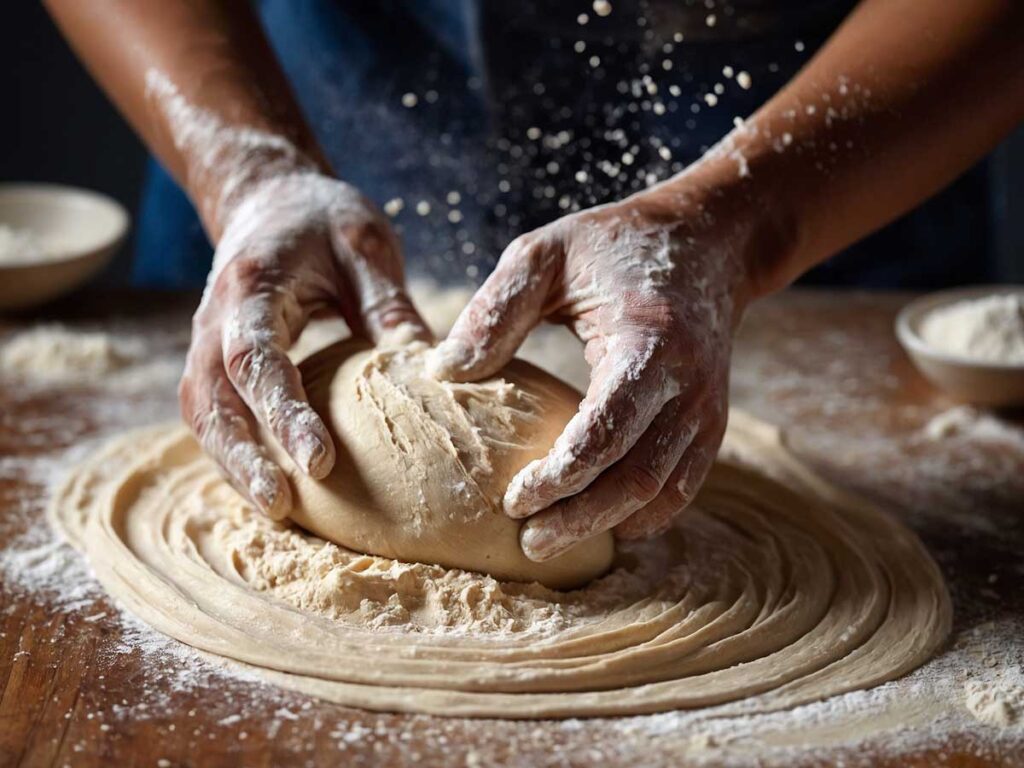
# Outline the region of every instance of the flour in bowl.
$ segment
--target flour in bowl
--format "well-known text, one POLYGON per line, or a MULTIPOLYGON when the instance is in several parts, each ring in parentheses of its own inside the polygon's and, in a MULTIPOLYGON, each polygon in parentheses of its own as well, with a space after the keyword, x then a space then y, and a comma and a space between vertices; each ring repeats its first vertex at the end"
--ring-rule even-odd
POLYGON ((47 250, 37 236, 31 230, 15 228, 7 225, 0 224, 0 267, 16 265, 41 260, 48 255, 47 250))
POLYGON ((961 301, 934 310, 925 317, 921 325, 921 336, 928 345, 943 353, 983 363, 1010 364, 1024 364, 1024 294, 1006 294, 961 301))

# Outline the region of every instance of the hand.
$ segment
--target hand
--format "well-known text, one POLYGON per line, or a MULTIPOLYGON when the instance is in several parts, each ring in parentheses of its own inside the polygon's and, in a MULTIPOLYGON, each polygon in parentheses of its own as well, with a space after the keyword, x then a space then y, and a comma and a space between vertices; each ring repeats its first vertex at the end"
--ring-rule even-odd
POLYGON ((299 469, 316 478, 325 477, 334 465, 335 450, 327 428, 308 403, 299 373, 285 353, 313 313, 328 308, 340 311, 353 333, 378 341, 388 333, 429 340, 430 334, 405 293, 399 244, 387 220, 352 187, 316 172, 299 172, 253 182, 227 216, 204 297, 194 317, 192 339, 179 392, 183 415, 205 450, 215 459, 237 490, 273 519, 283 519, 291 510, 291 493, 286 476, 255 438, 257 422, 274 435, 299 469))
POLYGON ((514 240, 435 353, 430 364, 436 377, 470 381, 496 373, 513 355, 527 334, 543 318, 567 323, 584 343, 592 380, 579 409, 547 456, 531 463, 513 479, 503 500, 507 515, 529 519, 520 538, 525 554, 538 562, 555 557, 580 540, 610 528, 621 539, 643 538, 666 530, 672 518, 690 503, 709 469, 721 441, 727 420, 727 389, 732 330, 746 301, 746 272, 739 257, 738 239, 694 199, 662 187, 619 203, 573 214, 514 240))

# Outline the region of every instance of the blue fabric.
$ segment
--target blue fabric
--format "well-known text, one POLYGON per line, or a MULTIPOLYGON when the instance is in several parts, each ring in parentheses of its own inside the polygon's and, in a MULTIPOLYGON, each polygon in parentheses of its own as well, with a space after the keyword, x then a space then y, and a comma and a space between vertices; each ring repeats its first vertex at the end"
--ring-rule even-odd
MULTIPOLYGON (((395 220, 411 270, 444 279, 485 274, 512 237, 563 215, 563 197, 585 206, 616 200, 648 183, 639 168, 663 178, 678 169, 659 156, 658 145, 671 147, 673 163, 687 165, 730 129, 734 114, 748 114, 786 82, 834 28, 851 3, 843 0, 736 0, 734 17, 725 18, 708 34, 704 4, 695 0, 616 0, 613 16, 580 27, 577 14, 591 10, 590 0, 554 3, 532 0, 264 0, 258 4, 265 29, 316 135, 340 175, 380 203, 400 196, 406 208, 395 220), (627 111, 619 83, 637 80, 652 63, 655 79, 681 88, 674 112, 627 111), (671 54, 675 67, 671 73, 657 71, 663 56, 652 47, 631 3, 665 24, 696 24, 671 54), (612 179, 597 168, 620 162, 625 148, 610 135, 620 129, 636 159, 626 180, 612 179), (725 65, 754 74, 754 88, 745 92, 721 76, 725 65), (538 127, 545 136, 572 135, 575 141, 554 148, 526 136, 538 127), (701 100, 717 81, 730 85, 715 109, 708 109, 701 100), (588 167, 590 193, 581 197, 575 173, 588 167), (404 93, 415 93, 420 101, 412 110, 400 104, 404 93), (431 215, 417 216, 415 205, 428 203, 431 215), (600 68, 589 65, 590 52, 601 55, 600 68), (462 197, 455 207, 447 201, 453 189, 462 197), (578 40, 588 47, 582 55, 573 48, 578 40)), ((921 209, 809 274, 807 281, 883 287, 929 286, 987 278, 984 169, 974 172, 921 209)), ((178 287, 202 284, 212 253, 187 199, 158 165, 152 162, 140 214, 134 275, 139 284, 178 287)))
POLYGON ((134 241, 133 282, 139 286, 170 288, 196 287, 203 285, 212 260, 212 250, 190 201, 158 162, 151 159, 148 164, 134 241))

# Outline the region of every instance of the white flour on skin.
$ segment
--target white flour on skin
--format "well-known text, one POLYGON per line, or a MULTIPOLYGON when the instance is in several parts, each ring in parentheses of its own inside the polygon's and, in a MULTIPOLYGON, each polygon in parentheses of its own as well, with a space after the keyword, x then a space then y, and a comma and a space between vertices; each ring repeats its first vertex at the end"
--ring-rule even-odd
POLYGON ((203 202, 212 204, 215 217, 222 217, 237 204, 236 197, 246 185, 284 171, 290 172, 315 170, 315 165, 284 137, 242 126, 228 126, 211 113, 192 105, 165 74, 154 68, 146 71, 146 95, 164 115, 173 144, 187 159, 188 182, 192 189, 218 189, 217 199, 203 202))
POLYGON ((550 500, 537 501, 533 496, 538 485, 557 484, 562 487, 582 487, 590 483, 600 472, 592 466, 593 449, 588 450, 588 443, 605 439, 608 453, 622 454, 622 442, 630 438, 637 423, 650 423, 668 400, 679 392, 679 384, 669 377, 645 377, 646 373, 656 364, 655 357, 657 346, 652 339, 637 339, 614 336, 608 340, 602 359, 597 365, 595 380, 600 382, 600 390, 591 386, 580 412, 573 417, 546 457, 530 463, 513 480, 505 496, 506 508, 527 503, 530 508, 547 506, 550 500), (612 406, 627 387, 631 389, 631 410, 627 412, 612 406), (607 413, 605 420, 594 415, 607 413))
MULTIPOLYGON (((197 315, 197 324, 204 329, 219 329, 220 346, 227 361, 238 363, 237 369, 227 371, 238 379, 240 393, 253 413, 265 415, 291 455, 304 470, 313 475, 319 474, 330 449, 325 448, 326 434, 317 416, 288 386, 278 362, 307 315, 338 292, 332 281, 337 269, 350 272, 351 286, 365 312, 391 301, 398 287, 373 273, 363 259, 342 242, 326 242, 329 235, 350 225, 373 220, 375 215, 352 187, 316 174, 302 173, 257 183, 230 214, 197 315), (243 258, 267 273, 261 284, 231 309, 228 317, 221 317, 213 297, 223 294, 225 284, 218 279, 229 263, 243 258), (293 249, 297 242, 314 238, 313 252, 293 249), (291 280, 274 282, 279 273, 290 274, 291 280)), ((255 473, 249 484, 254 498, 270 499, 265 492, 274 486, 263 469, 255 473)), ((216 403, 209 416, 219 418, 216 403)))
POLYGON ((754 138, 758 133, 758 129, 742 119, 737 117, 734 121, 734 128, 704 155, 703 160, 711 161, 717 158, 726 157, 735 162, 738 178, 749 178, 751 174, 747 158, 740 146, 743 142, 754 138))
POLYGON ((1024 365, 1024 294, 1008 294, 961 301, 935 309, 923 318, 920 328, 921 337, 927 344, 939 352, 977 362, 1007 365, 1024 365))
MULTIPOLYGON (((482 290, 490 293, 487 306, 503 311, 517 295, 530 295, 529 275, 546 274, 558 281, 547 302, 555 306, 555 315, 568 318, 587 345, 587 358, 594 371, 580 409, 546 458, 530 463, 513 481, 505 498, 505 508, 518 516, 539 511, 560 496, 586 485, 608 461, 622 456, 646 431, 665 405, 687 388, 705 393, 686 431, 716 424, 706 410, 721 412, 733 309, 731 288, 743 275, 728 243, 708 255, 693 238, 681 235, 676 229, 649 222, 640 212, 623 212, 613 205, 574 215, 516 242, 503 258, 501 281, 490 280, 482 290), (663 323, 650 331, 643 331, 645 307, 663 323), (667 307, 678 308, 683 320, 663 310, 667 307), (547 256, 547 263, 537 264, 537 253, 547 256), (527 259, 519 252, 524 249, 534 257, 527 259)), ((483 355, 480 326, 467 351, 463 335, 458 345, 441 346, 439 369, 471 363, 483 355)), ((512 316, 487 317, 486 330, 503 321, 511 338, 531 319, 530 312, 512 316)), ((541 547, 529 530, 524 542, 537 553, 566 536, 551 528, 562 518, 552 518, 541 547)), ((714 221, 699 207, 695 212, 696 228, 714 221)), ((674 481, 685 486, 690 473, 684 472, 674 481)))
POLYGON ((158 70, 147 72, 147 95, 165 118, 170 135, 186 161, 190 189, 215 190, 216 199, 198 201, 209 225, 221 229, 213 264, 194 324, 201 334, 185 374, 187 418, 201 423, 197 430, 205 447, 262 508, 277 516, 288 508, 287 494, 280 486, 284 478, 259 456, 257 447, 227 447, 247 431, 228 399, 204 396, 194 388, 211 376, 225 387, 224 375, 230 378, 250 411, 271 428, 294 461, 311 476, 322 476, 333 459, 328 435, 319 418, 294 390, 283 356, 306 317, 343 292, 359 300, 359 315, 376 323, 376 310, 392 303, 400 288, 386 275, 388 271, 355 252, 343 233, 351 230, 370 235, 388 226, 355 188, 319 173, 315 164, 285 137, 225 123, 219 116, 192 103, 158 70), (212 373, 194 368, 218 353, 224 357, 226 371, 212 373), (239 268, 233 288, 221 279, 231 264, 239 268), (341 290, 336 283, 340 272, 346 283, 341 290))

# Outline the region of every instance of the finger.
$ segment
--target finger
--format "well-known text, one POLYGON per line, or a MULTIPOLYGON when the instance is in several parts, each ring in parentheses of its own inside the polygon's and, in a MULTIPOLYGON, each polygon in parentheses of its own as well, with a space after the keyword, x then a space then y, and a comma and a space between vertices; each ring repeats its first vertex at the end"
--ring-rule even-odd
POLYGON ((365 226, 355 227, 343 226, 331 232, 335 252, 342 256, 341 265, 357 311, 348 311, 343 314, 354 334, 368 338, 377 345, 393 345, 415 340, 432 341, 434 336, 404 289, 400 244, 389 227, 365 226))
POLYGON ((427 372, 435 378, 459 381, 475 380, 494 374, 510 361, 529 332, 540 321, 553 279, 555 256, 544 242, 519 238, 506 249, 495 269, 460 314, 448 336, 433 352, 428 361, 427 372))
POLYGON ((363 308, 364 333, 377 345, 384 346, 393 346, 418 341, 432 342, 434 337, 426 323, 405 291, 394 286, 391 292, 379 292, 376 301, 363 308))
POLYGON ((532 560, 543 561, 556 557, 580 541, 612 528, 628 518, 657 497, 697 432, 697 421, 686 419, 683 400, 678 396, 667 405, 632 449, 619 461, 579 494, 558 502, 548 509, 533 516, 525 525, 521 534, 521 543, 525 554, 532 560))
POLYGON ((263 513, 275 520, 283 519, 290 512, 292 503, 290 487, 283 471, 270 460, 264 448, 254 440, 250 424, 251 416, 223 372, 217 359, 196 377, 187 372, 182 381, 181 398, 183 415, 205 451, 220 467, 234 487, 263 513))
POLYGON ((724 423, 720 422, 709 429, 702 430, 685 452, 670 479, 653 501, 614 527, 614 535, 621 540, 634 540, 652 537, 664 532, 672 525, 673 520, 691 504, 704 482, 718 452, 724 432, 724 423))
POLYGON ((291 338, 278 297, 266 294, 258 294, 245 299, 224 325, 222 342, 223 368, 231 382, 264 428, 271 432, 298 467, 312 477, 323 478, 331 471, 335 460, 335 449, 328 430, 320 417, 309 404, 298 370, 286 354, 291 338))
POLYGON ((606 339, 593 371, 591 383, 577 413, 569 422, 546 456, 527 465, 511 482, 504 498, 504 511, 515 518, 529 517, 556 502, 580 492, 635 445, 667 403, 679 394, 680 386, 662 364, 657 342, 633 336, 606 339))

